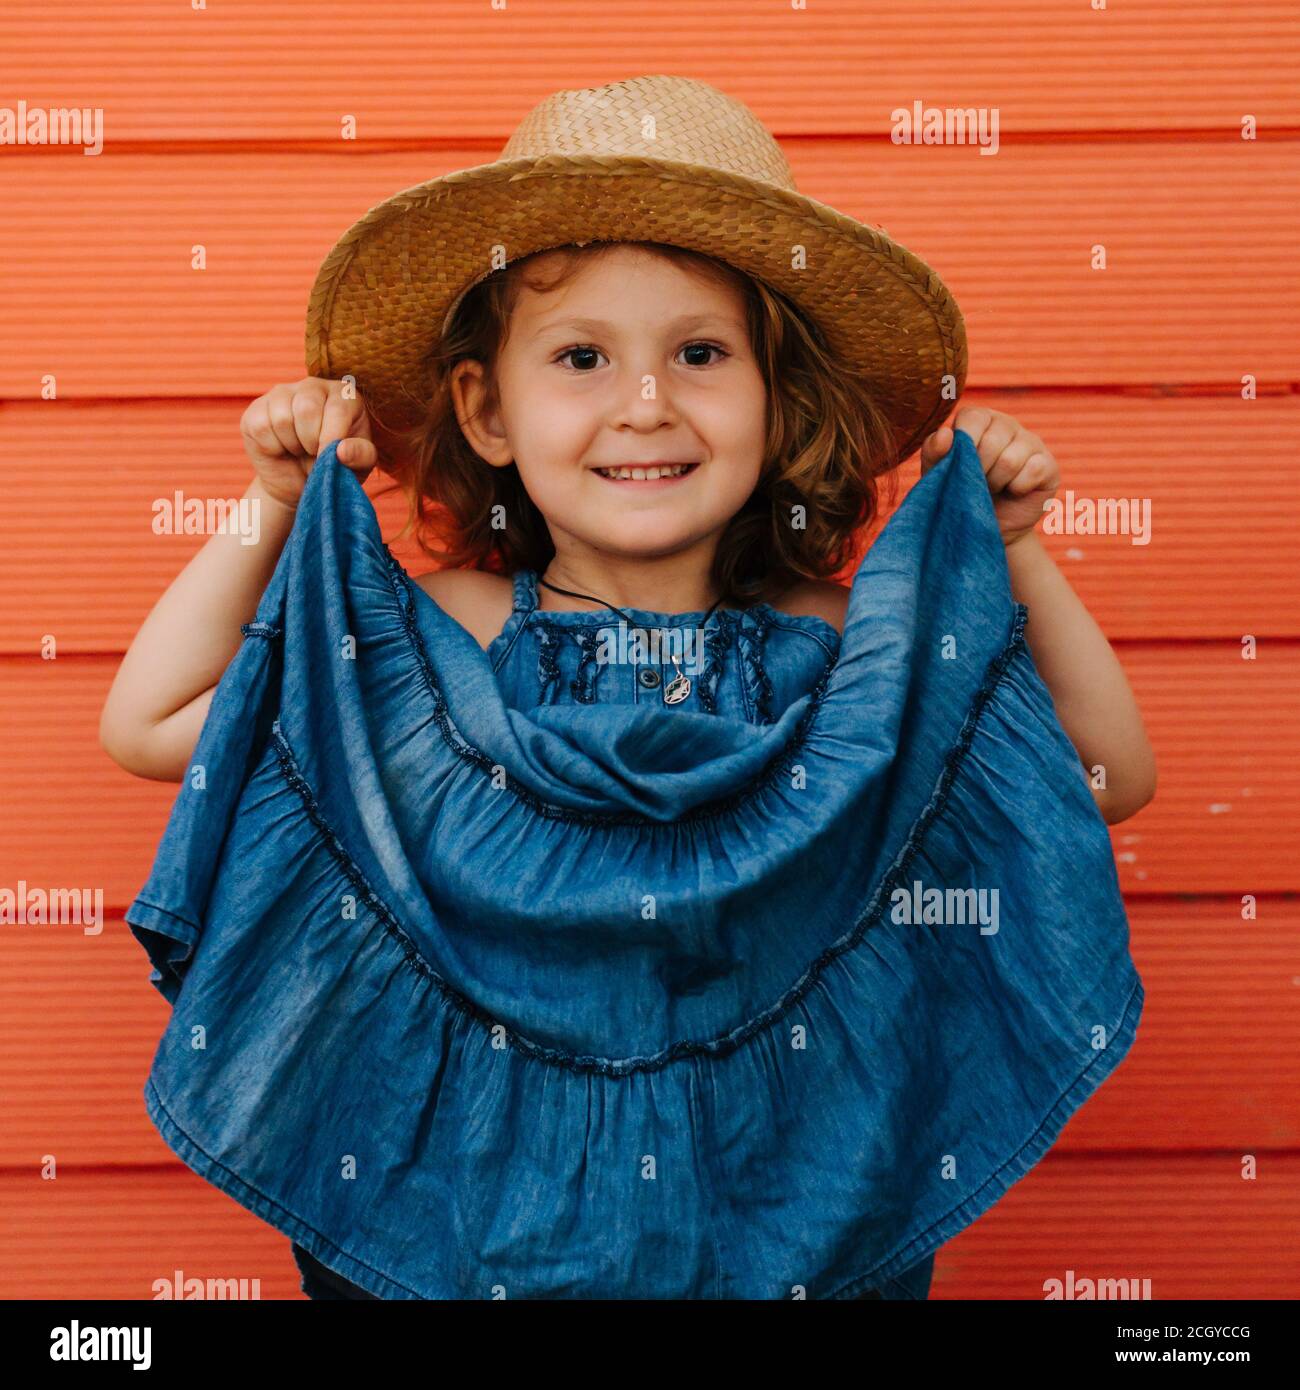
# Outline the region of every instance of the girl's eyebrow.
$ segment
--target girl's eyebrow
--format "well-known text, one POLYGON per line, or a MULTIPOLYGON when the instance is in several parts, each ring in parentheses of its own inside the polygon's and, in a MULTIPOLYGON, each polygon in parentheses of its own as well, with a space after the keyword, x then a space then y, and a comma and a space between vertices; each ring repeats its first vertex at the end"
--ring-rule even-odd
MULTIPOLYGON (((669 332, 682 332, 696 330, 709 325, 716 325, 736 331, 743 331, 742 325, 730 316, 711 313, 694 313, 680 316, 664 325, 669 332)), ((595 335, 610 333, 616 326, 605 320, 581 317, 543 324, 532 336, 533 341, 544 334, 559 331, 573 331, 595 335)))

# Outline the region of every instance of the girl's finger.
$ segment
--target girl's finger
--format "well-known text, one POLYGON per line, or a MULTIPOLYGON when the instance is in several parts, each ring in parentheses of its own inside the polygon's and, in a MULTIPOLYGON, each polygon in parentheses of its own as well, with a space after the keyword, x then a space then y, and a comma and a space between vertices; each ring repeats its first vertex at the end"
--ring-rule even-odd
POLYGON ((347 399, 343 397, 341 383, 334 383, 325 402, 316 456, 332 442, 345 439, 357 434, 363 437, 366 432, 356 430, 358 420, 364 418, 364 404, 359 398, 347 399))
POLYGON ((301 385, 294 391, 293 408, 295 430, 301 448, 308 458, 314 459, 318 452, 318 440, 321 429, 322 413, 324 405, 324 392, 309 385, 301 385))
POLYGON ((1014 495, 1020 496, 1041 488, 1050 488, 1051 463, 1046 454, 1041 451, 1035 451, 1026 461, 1006 485, 1006 490, 1014 495))
POLYGON ((999 416, 994 419, 984 431, 978 443, 977 451, 991 491, 997 491, 1008 481, 1029 451, 1018 443, 1016 423, 1008 417, 999 416))
POLYGON ((954 429, 959 428, 970 437, 978 452, 986 432, 993 423, 994 413, 985 407, 961 406, 952 422, 954 429))
POLYGON ((981 453, 987 482, 991 492, 996 493, 1004 489, 1020 471, 1031 456, 1042 452, 1041 442, 1029 433, 1013 433, 1009 440, 998 443, 998 436, 994 434, 987 459, 981 453))
POLYGON ((285 455, 291 458, 300 459, 303 451, 295 427, 292 387, 276 386, 267 396, 267 408, 270 425, 285 455))
POLYGON ((283 445, 272 427, 269 412, 264 401, 257 401, 246 413, 241 427, 245 436, 264 458, 274 458, 283 453, 283 445))

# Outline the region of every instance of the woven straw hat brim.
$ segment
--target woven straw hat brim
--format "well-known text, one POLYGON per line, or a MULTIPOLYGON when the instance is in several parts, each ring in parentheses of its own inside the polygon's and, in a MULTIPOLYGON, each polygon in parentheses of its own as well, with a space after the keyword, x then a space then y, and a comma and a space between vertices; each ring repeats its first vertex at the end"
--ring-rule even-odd
POLYGON ((784 293, 818 324, 829 344, 871 383, 877 402, 895 426, 900 463, 943 421, 962 390, 967 370, 967 341, 962 313, 941 278, 919 258, 885 234, 807 196, 712 166, 630 155, 550 155, 505 160, 450 173, 403 190, 373 208, 346 231, 323 262, 310 295, 306 334, 308 373, 334 379, 350 373, 380 422, 399 428, 415 423, 429 396, 425 356, 459 297, 494 270, 494 247, 512 262, 541 249, 599 241, 657 240, 715 256, 784 293))

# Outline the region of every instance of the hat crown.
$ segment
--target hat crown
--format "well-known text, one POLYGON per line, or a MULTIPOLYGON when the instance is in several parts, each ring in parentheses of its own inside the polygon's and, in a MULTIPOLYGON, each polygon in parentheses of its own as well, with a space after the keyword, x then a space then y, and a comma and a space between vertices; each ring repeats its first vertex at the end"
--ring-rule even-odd
POLYGON ((748 107, 709 84, 697 80, 663 75, 650 75, 617 81, 592 88, 562 90, 549 95, 524 117, 502 151, 501 159, 537 159, 548 155, 634 157, 701 165, 797 192, 790 167, 776 140, 748 107))

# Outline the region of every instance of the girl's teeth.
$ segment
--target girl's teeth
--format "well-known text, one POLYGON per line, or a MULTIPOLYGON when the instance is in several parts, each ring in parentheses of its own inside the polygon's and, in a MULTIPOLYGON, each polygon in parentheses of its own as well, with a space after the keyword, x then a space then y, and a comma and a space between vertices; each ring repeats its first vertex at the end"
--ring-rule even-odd
POLYGON ((601 474, 609 478, 635 480, 655 480, 661 477, 669 477, 678 476, 686 471, 691 465, 678 465, 666 468, 638 468, 613 470, 613 469, 597 469, 601 474))

